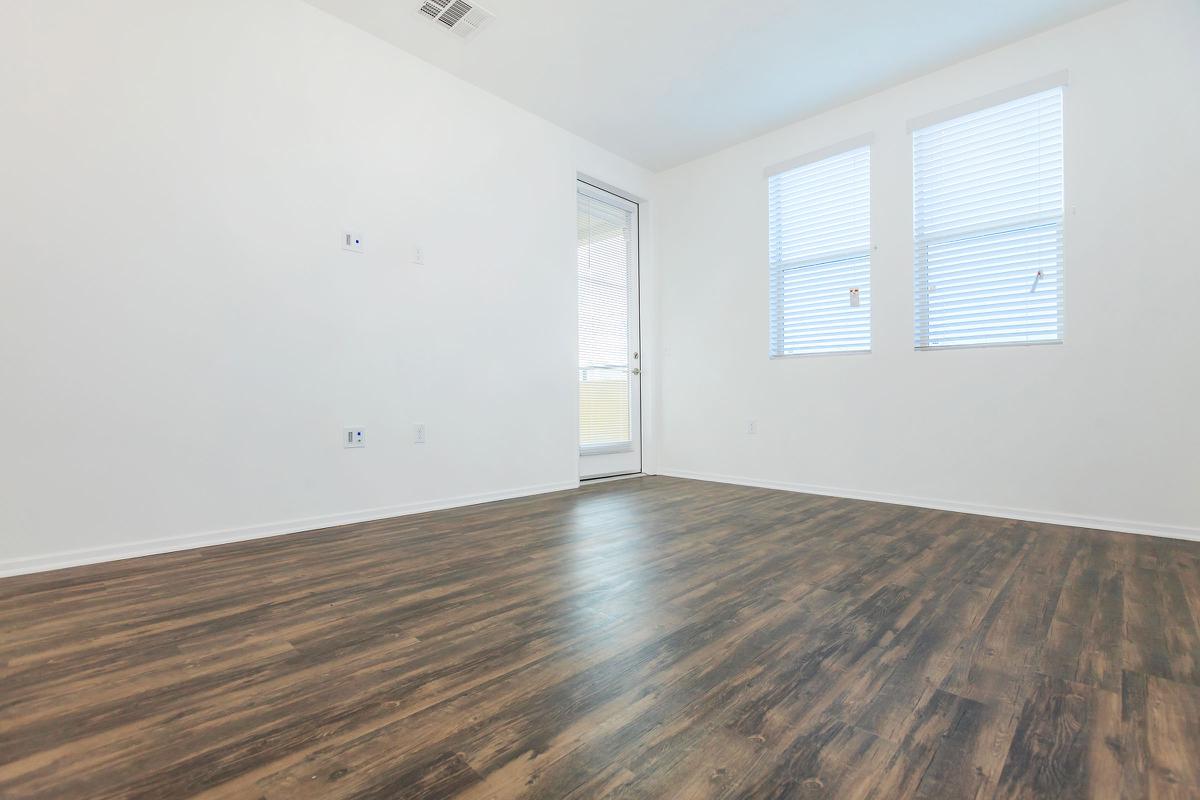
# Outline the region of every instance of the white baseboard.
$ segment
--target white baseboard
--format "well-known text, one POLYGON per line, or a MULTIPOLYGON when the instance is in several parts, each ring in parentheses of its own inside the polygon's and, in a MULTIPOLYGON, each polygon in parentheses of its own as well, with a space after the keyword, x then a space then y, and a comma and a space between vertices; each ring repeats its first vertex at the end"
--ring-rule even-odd
POLYGON ((715 482, 901 505, 1066 526, 1164 537, 1178 539, 1200 541, 1200 528, 1115 519, 1096 518, 1079 515, 957 502, 944 500, 785 482, 709 473, 700 473, 663 467, 657 474, 680 478, 715 482))
POLYGON ((269 523, 229 530, 209 532, 54 553, 42 556, 0 560, 0 578, 117 560, 186 550, 226 543, 245 541, 354 523, 385 519, 578 488, 580 482, 574 481, 544 484, 480 494, 459 496, 426 502, 421 502, 269 523))

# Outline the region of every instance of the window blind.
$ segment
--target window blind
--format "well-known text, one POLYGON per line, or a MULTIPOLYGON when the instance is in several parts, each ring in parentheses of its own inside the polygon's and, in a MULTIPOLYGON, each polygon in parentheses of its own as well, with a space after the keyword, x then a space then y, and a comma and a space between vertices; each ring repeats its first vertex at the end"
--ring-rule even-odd
POLYGON ((871 346, 870 303, 870 148, 868 144, 769 176, 769 249, 770 357, 825 353, 868 352, 871 346))
POLYGON ((630 269, 636 246, 635 223, 636 206, 580 185, 577 204, 577 251, 579 310, 579 356, 580 446, 583 452, 611 452, 632 448, 629 347, 630 319, 630 269))
POLYGON ((921 348, 1063 341, 1063 87, 1059 86, 914 131, 915 347, 921 348))

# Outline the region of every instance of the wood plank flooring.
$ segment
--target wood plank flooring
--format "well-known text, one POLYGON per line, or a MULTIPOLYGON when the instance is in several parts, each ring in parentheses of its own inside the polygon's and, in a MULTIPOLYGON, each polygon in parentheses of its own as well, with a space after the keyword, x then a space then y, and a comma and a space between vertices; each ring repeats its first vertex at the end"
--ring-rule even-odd
POLYGON ((0 581, 0 798, 570 798, 1200 798, 1200 544, 649 476, 550 495, 0 581))

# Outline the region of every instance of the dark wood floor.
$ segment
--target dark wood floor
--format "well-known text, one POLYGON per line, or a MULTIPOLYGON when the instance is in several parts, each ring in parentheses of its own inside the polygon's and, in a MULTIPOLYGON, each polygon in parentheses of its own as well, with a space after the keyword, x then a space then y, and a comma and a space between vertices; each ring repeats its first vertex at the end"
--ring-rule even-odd
POLYGON ((667 478, 641 478, 552 495, 0 581, 0 798, 511 798, 1200 797, 1200 544, 1081 530, 667 478))

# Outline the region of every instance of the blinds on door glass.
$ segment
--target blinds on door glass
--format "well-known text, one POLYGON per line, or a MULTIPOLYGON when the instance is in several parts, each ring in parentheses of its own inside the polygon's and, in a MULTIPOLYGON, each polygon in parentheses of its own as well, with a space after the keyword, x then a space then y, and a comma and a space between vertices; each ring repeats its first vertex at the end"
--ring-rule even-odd
POLYGON ((768 177, 770 278, 770 356, 869 351, 871 346, 870 277, 870 146, 864 146, 772 175, 768 177))
POLYGON ((1063 90, 1060 86, 914 131, 915 344, 917 348, 1062 341, 1063 328, 1063 90))
POLYGON ((577 205, 577 257, 578 261, 580 444, 582 451, 610 451, 632 447, 631 424, 631 397, 629 353, 630 329, 630 274, 636 246, 636 207, 617 198, 603 199, 601 194, 581 185, 577 205))

